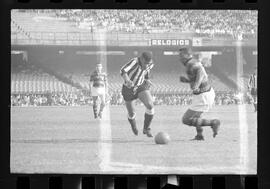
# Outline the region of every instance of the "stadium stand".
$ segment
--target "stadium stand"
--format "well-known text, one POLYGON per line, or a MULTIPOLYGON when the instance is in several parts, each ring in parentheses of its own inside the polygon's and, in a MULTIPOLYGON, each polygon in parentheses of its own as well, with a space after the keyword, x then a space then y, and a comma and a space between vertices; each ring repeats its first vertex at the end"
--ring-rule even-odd
MULTIPOLYGON (((120 11, 114 10, 83 10, 79 9, 73 10, 34 10, 31 12, 22 10, 13 10, 12 14, 12 18, 15 22, 20 23, 20 27, 23 28, 32 35, 46 35, 39 32, 50 32, 77 32, 88 31, 92 32, 96 29, 101 28, 106 28, 108 32, 127 33, 159 33, 168 32, 172 33, 183 32, 193 32, 201 36, 214 37, 230 37, 237 38, 240 34, 244 38, 254 38, 257 32, 257 11, 225 10, 213 11, 207 10, 172 10, 124 10, 120 11)), ((53 37, 53 34, 46 34, 48 38, 53 37)), ((31 36, 35 38, 39 36, 31 36)))
MULTIPOLYGON (((64 92, 68 93, 73 92, 78 92, 78 89, 60 81, 53 76, 43 73, 34 74, 32 73, 13 73, 11 76, 11 92, 16 94, 21 93, 34 93, 57 92, 64 92)), ((190 93, 189 85, 182 84, 178 81, 179 75, 175 74, 160 73, 155 76, 152 80, 154 84, 152 91, 155 94, 183 94, 190 93)), ((118 75, 109 75, 108 79, 109 83, 109 91, 118 91, 121 89, 122 81, 121 77, 118 75)), ((89 89, 89 77, 84 74, 72 74, 72 80, 77 83, 78 83, 86 89, 89 89)), ((231 91, 229 87, 226 86, 216 78, 212 76, 211 79, 212 84, 217 92, 226 92, 231 91)), ((247 82, 247 79, 244 81, 247 82)))
POLYGON ((11 89, 12 93, 35 93, 56 92, 75 92, 78 90, 73 87, 58 80, 52 76, 49 75, 44 73, 45 74, 30 74, 19 73, 15 74, 11 74, 11 89))
MULTIPOLYGON (((11 68, 11 95, 25 95, 29 94, 38 95, 43 95, 47 93, 56 94, 79 94, 83 92, 75 87, 74 83, 77 83, 87 91, 89 88, 89 78, 90 74, 95 68, 96 60, 96 56, 90 57, 75 57, 68 54, 60 57, 55 55, 54 56, 50 50, 49 54, 43 54, 43 56, 50 56, 57 62, 50 62, 47 60, 43 62, 36 63, 26 62, 22 59, 22 55, 16 54, 12 55, 11 68), (58 77, 44 68, 49 68, 53 70, 68 79, 68 80, 63 79, 63 77, 58 77), (93 60, 94 61, 89 64, 89 60, 93 60), (65 82, 69 80, 73 82, 65 82), (44 65, 43 70, 41 65, 44 65)), ((169 57, 161 54, 155 56, 156 60, 154 68, 151 72, 150 77, 154 85, 151 89, 152 93, 157 97, 157 104, 159 104, 159 99, 161 103, 170 104, 173 102, 167 98, 179 99, 174 103, 183 104, 187 104, 189 100, 182 100, 188 98, 191 93, 188 85, 179 82, 179 76, 186 73, 175 57, 169 57)), ((123 82, 119 72, 121 67, 130 57, 131 51, 126 50, 126 56, 109 56, 107 66, 104 66, 108 75, 109 93, 112 104, 122 104, 124 100, 121 100, 121 87, 123 82)), ((222 82, 216 75, 208 70, 210 80, 217 94, 217 100, 222 99, 230 99, 234 97, 218 96, 220 95, 233 93, 238 94, 222 82)), ((231 57, 231 54, 225 54, 218 59, 213 59, 226 74, 235 69, 235 61, 227 60, 226 57, 231 57)), ((251 58, 251 61, 246 61, 244 72, 244 82, 242 86, 246 89, 247 85, 248 75, 252 72, 254 63, 251 58)), ((236 74, 232 72, 229 76, 235 83, 237 83, 236 74)), ((247 60, 248 60, 254 55, 247 55, 249 51, 245 51, 247 60)), ((70 96, 59 97, 64 99, 70 97, 70 96)), ((90 95, 82 94, 86 97, 90 95)), ((221 100, 221 103, 227 104, 221 100)))
MULTIPOLYGON (((168 39, 165 37, 179 38, 179 33, 186 35, 185 31, 193 36, 200 36, 210 38, 232 39, 237 38, 241 35, 245 39, 256 38, 257 30, 257 11, 227 10, 219 10, 218 12, 214 10, 145 10, 124 10, 120 11, 114 10, 83 10, 79 9, 69 10, 48 10, 44 9, 28 10, 18 9, 20 10, 12 10, 11 19, 11 34, 13 39, 37 39, 42 41, 59 39, 68 41, 73 39, 94 40, 91 32, 95 32, 96 29, 105 28, 112 39, 117 34, 124 34, 118 36, 117 40, 137 40, 140 38, 147 41, 150 37, 158 33, 160 38, 168 39), (130 37, 129 34, 135 34, 130 37)), ((31 68, 19 59, 21 59, 20 55, 12 57, 11 68, 11 100, 13 105, 43 105, 47 103, 47 94, 52 93, 53 105, 81 105, 91 103, 91 98, 88 98, 84 93, 69 82, 65 82, 65 78, 56 77, 48 72, 31 68)), ((179 76, 182 72, 183 68, 179 68, 179 63, 175 56, 165 56, 163 50, 159 49, 153 49, 157 61, 153 70, 153 76, 151 79, 154 84, 151 90, 155 97, 155 104, 189 104, 191 100, 189 85, 179 83, 179 76)), ((38 56, 51 57, 49 61, 40 61, 39 66, 46 65, 51 70, 60 72, 59 76, 63 76, 86 89, 89 89, 89 73, 84 72, 93 70, 97 61, 97 54, 85 56, 76 54, 74 49, 61 54, 59 50, 44 48, 44 49, 29 53, 37 59, 43 59, 38 56)), ((108 56, 108 60, 107 68, 109 88, 109 96, 111 104, 123 104, 121 93, 122 80, 119 74, 119 70, 124 63, 134 56, 134 49, 119 49, 122 55, 108 56)), ((229 74, 231 79, 236 83, 236 58, 235 49, 228 49, 232 52, 227 52, 225 46, 221 54, 212 56, 212 60, 220 69, 229 74)), ((223 104, 238 103, 236 93, 216 76, 212 73, 210 76, 211 82, 214 87, 217 94, 216 100, 218 104, 223 104)), ((244 74, 247 75, 252 72, 251 65, 257 64, 256 57, 250 49, 243 49, 244 67, 247 67, 244 74)), ((247 87, 247 77, 244 77, 244 81, 240 86, 247 87)), ((90 49, 92 54, 96 49, 90 49)))
MULTIPOLYGON (((39 106, 48 105, 75 106, 88 105, 92 103, 91 97, 82 91, 68 84, 63 82, 51 75, 42 71, 39 67, 27 64, 18 64, 12 63, 11 86, 11 105, 16 106, 39 106), (49 104, 48 95, 51 95, 51 101, 49 104)), ((152 79, 154 85, 151 92, 154 94, 155 104, 160 105, 164 104, 169 105, 187 105, 191 103, 191 92, 188 85, 182 84, 179 81, 179 73, 175 72, 169 72, 165 69, 162 70, 164 71, 154 72, 152 79)), ((216 104, 220 105, 241 103, 237 94, 224 84, 212 74, 208 74, 216 92, 216 104)), ((108 70, 108 79, 109 89, 108 100, 111 105, 123 105, 123 100, 121 94, 121 90, 122 80, 119 73, 112 70, 108 70)), ((89 73, 73 73, 62 73, 75 83, 79 83, 84 89, 89 89, 89 73)), ((245 96, 245 102, 250 104, 250 100, 249 96, 245 96)), ((233 74, 230 78, 234 79, 236 78, 233 74)), ((246 78, 244 82, 248 82, 246 78)))

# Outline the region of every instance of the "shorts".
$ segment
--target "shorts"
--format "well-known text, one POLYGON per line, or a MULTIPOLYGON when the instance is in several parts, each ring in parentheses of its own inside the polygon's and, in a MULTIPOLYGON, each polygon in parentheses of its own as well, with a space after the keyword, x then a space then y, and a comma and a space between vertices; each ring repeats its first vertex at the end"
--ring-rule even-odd
POLYGON ((93 87, 91 93, 92 91, 92 96, 100 96, 105 95, 105 87, 93 87))
POLYGON ((252 88, 251 91, 251 95, 253 96, 257 96, 257 88, 252 88))
POLYGON ((130 88, 129 88, 125 85, 122 86, 122 95, 125 101, 130 101, 134 100, 138 98, 138 94, 143 91, 151 89, 150 88, 150 86, 146 84, 146 83, 145 81, 142 85, 138 86, 137 90, 134 91, 134 87, 130 88))
POLYGON ((215 101, 215 93, 213 88, 211 88, 210 91, 204 92, 200 94, 196 95, 193 95, 192 101, 192 105, 190 107, 191 110, 196 111, 204 112, 208 112, 210 108, 214 105, 215 101))

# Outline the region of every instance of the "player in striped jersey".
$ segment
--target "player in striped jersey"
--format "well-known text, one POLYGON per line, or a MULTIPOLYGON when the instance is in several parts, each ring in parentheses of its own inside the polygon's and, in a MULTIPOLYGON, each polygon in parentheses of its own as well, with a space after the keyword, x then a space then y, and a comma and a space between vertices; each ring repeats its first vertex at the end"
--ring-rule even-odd
POLYGON ((97 64, 96 69, 91 75, 90 78, 90 94, 93 98, 93 107, 94 117, 95 119, 99 118, 97 117, 102 118, 102 113, 105 106, 105 99, 107 91, 107 85, 108 87, 107 80, 107 74, 103 72, 102 71, 102 66, 101 64, 97 64), (100 98, 100 102, 101 100, 99 111, 98 110, 98 102, 97 104, 98 98, 100 98))
POLYGON ((152 84, 149 78, 149 74, 154 65, 153 63, 151 54, 148 52, 143 52, 140 57, 136 57, 132 59, 126 64, 121 68, 120 73, 124 81, 122 88, 122 94, 125 101, 126 106, 128 113, 128 120, 131 125, 132 130, 135 135, 138 135, 138 132, 135 119, 136 115, 135 110, 135 101, 138 97, 142 102, 145 105, 146 109, 144 117, 144 123, 143 134, 145 134, 149 137, 153 137, 151 133, 150 125, 154 115, 154 111, 153 100, 152 96, 149 90, 152 84))
POLYGON ((186 70, 187 77, 183 76, 180 76, 180 82, 187 83, 189 84, 191 89, 193 93, 192 105, 190 107, 185 113, 182 118, 183 123, 189 126, 193 126, 196 128, 197 134, 193 140, 204 140, 203 131, 203 127, 208 126, 212 128, 213 133, 213 137, 217 136, 220 125, 220 120, 216 119, 204 119, 200 116, 205 112, 208 112, 211 107, 213 106, 215 97, 215 93, 209 82, 207 73, 201 62, 194 58, 193 57, 191 49, 187 48, 181 48, 179 51, 179 58, 181 63, 185 66, 186 70))
POLYGON ((255 109, 255 112, 257 112, 257 70, 255 69, 254 73, 250 76, 248 84, 248 88, 252 97, 253 104, 255 109))

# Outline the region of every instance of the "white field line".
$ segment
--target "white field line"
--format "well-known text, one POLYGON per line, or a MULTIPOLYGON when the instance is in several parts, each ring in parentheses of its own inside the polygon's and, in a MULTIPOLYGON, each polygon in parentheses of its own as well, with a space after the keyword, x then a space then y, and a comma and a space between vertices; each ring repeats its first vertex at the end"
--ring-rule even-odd
POLYGON ((112 140, 111 135, 111 134, 110 113, 109 108, 108 106, 104 108, 103 117, 100 121, 99 119, 100 134, 100 138, 98 148, 99 153, 99 157, 101 161, 99 165, 102 172, 106 171, 110 169, 109 165, 110 165, 111 158, 111 154, 112 144, 110 141, 112 140), (108 142, 103 142, 103 141, 107 141, 108 142))
MULTIPOLYGON (((246 105, 242 104, 238 105, 239 127, 240 131, 240 168, 241 166, 240 174, 246 174, 246 173, 248 169, 248 128, 247 119, 246 115, 247 111, 246 105)), ((236 43, 236 47, 237 69, 237 84, 241 92, 243 92, 244 87, 243 85, 244 81, 242 75, 243 77, 243 62, 242 45, 241 41, 239 41, 236 43)))
MULTIPOLYGON (((100 140, 98 147, 99 157, 101 161, 99 165, 101 172, 105 172, 110 169, 109 165, 111 160, 111 155, 112 143, 110 142, 112 139, 111 135, 110 110, 108 105, 104 108, 103 115, 103 116, 101 120, 99 120, 100 136, 100 140), (102 142, 104 141, 110 141, 108 142, 102 142)), ((99 50, 105 53, 107 49, 106 44, 106 31, 97 31, 95 37, 97 40, 97 45, 99 46, 99 50)), ((102 54, 96 56, 100 56, 98 60, 107 71, 107 55, 103 53, 100 53, 102 54)))

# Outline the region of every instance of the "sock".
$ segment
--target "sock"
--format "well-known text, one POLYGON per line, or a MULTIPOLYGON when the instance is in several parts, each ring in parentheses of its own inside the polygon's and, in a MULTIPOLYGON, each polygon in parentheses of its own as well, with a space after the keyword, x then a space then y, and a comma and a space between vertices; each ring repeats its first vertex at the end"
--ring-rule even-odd
POLYGON ((135 126, 136 128, 136 121, 137 120, 133 119, 128 118, 128 120, 131 125, 131 126, 135 126))
POLYGON ((145 130, 150 129, 150 125, 152 121, 154 115, 153 114, 149 114, 145 113, 144 120, 144 129, 147 129, 145 130))
POLYGON ((99 113, 101 114, 105 106, 105 104, 101 103, 99 113))
POLYGON ((97 117, 97 103, 95 101, 93 104, 93 108, 94 116, 97 117))
POLYGON ((196 129, 198 137, 199 136, 203 136, 202 132, 203 134, 203 128, 201 126, 197 126, 196 129))
POLYGON ((212 120, 199 118, 196 117, 194 118, 189 119, 191 120, 191 125, 198 127, 199 126, 212 126, 213 122, 212 124, 212 120))

